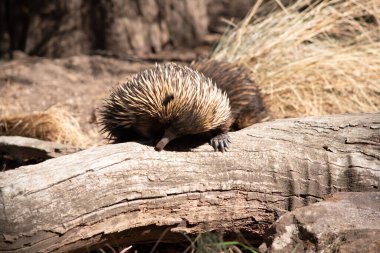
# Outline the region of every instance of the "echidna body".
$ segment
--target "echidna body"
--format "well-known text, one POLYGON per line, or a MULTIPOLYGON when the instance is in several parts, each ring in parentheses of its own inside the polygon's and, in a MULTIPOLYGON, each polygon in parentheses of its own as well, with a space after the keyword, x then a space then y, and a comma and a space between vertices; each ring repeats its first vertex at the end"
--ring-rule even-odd
POLYGON ((226 150, 229 141, 227 133, 233 120, 227 94, 217 87, 215 83, 201 73, 189 67, 169 63, 153 67, 133 76, 129 81, 115 89, 107 100, 101 114, 103 127, 103 131, 108 132, 110 138, 117 142, 136 140, 159 140, 156 146, 156 150, 161 150, 172 140, 186 135, 207 134, 212 137, 211 142, 213 147, 222 151, 226 150))
POLYGON ((231 110, 231 115, 233 119, 233 123, 231 126, 231 130, 238 130, 259 122, 268 116, 268 113, 261 97, 260 91, 256 83, 252 79, 248 70, 245 68, 232 63, 213 60, 201 60, 203 61, 192 62, 191 67, 202 73, 207 77, 212 79, 222 91, 226 92, 229 99, 231 110))

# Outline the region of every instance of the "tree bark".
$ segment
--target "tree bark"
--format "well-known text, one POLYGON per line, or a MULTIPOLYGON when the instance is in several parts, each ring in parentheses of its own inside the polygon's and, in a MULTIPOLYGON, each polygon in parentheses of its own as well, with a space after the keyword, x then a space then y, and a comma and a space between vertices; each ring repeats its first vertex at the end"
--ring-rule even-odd
POLYGON ((378 191, 380 172, 380 113, 353 115, 340 115, 280 120, 258 124, 230 135, 233 142, 229 153, 214 153, 209 145, 203 145, 190 152, 155 152, 153 148, 134 143, 126 143, 97 147, 73 154, 52 159, 42 163, 0 173, 1 198, 0 203, 0 252, 51 252, 81 251, 107 243, 114 245, 125 245, 141 242, 157 241, 165 229, 170 229, 164 239, 173 242, 184 238, 181 233, 195 234, 209 230, 220 230, 226 233, 239 232, 253 240, 259 240, 266 228, 284 212, 319 201, 326 195, 342 191, 378 191))

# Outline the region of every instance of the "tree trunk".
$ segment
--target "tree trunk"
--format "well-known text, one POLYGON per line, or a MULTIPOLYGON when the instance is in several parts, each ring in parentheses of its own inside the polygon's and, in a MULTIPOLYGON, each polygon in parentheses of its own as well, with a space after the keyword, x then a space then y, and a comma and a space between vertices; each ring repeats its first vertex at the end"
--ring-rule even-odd
POLYGON ((172 242, 185 239, 181 233, 195 234, 208 230, 220 230, 226 233, 239 232, 252 240, 259 240, 266 228, 285 212, 321 200, 325 195, 341 191, 378 191, 380 172, 380 113, 355 115, 340 115, 279 120, 255 125, 249 128, 231 134, 233 144, 228 153, 213 152, 209 145, 203 145, 190 152, 155 152, 153 148, 134 143, 127 143, 103 146, 49 160, 39 164, 0 173, 1 200, 0 217, 0 251, 15 252, 63 252, 73 250, 83 251, 107 243, 114 245, 125 245, 141 242, 157 241, 165 229, 170 228, 164 239, 172 242))
POLYGON ((117 0, 97 1, 77 0, 67 1, 63 0, 51 1, 41 0, 37 1, 15 0, 0 1, 0 14, 4 14, 0 18, 0 38, 4 38, 4 43, 0 43, 0 57, 8 51, 21 50, 31 55, 54 57, 65 57, 90 52, 97 49, 120 53, 138 55, 154 52, 158 52, 166 48, 173 48, 194 46, 199 43, 207 32, 208 19, 207 14, 207 4, 205 0, 185 0, 181 1, 171 0, 117 0))

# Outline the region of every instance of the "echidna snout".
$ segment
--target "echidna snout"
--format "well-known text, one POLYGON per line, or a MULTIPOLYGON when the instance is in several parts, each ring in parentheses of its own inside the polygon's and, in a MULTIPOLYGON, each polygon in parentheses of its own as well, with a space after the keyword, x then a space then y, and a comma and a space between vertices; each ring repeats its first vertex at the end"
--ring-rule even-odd
POLYGON ((170 129, 166 129, 164 134, 160 140, 156 145, 155 148, 156 151, 160 151, 163 150, 168 143, 173 140, 177 137, 170 129))

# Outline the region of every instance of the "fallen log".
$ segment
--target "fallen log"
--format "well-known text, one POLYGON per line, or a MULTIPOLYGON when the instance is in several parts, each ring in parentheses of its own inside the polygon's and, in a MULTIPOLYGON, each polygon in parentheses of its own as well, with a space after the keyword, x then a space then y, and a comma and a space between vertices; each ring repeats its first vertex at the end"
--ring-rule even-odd
POLYGON ((61 144, 56 142, 46 141, 27 137, 17 136, 0 136, 0 171, 12 169, 25 165, 35 164, 52 158, 73 153, 80 151, 80 148, 78 148, 68 145, 61 144))
POLYGON ((210 230, 218 230, 228 233, 238 232, 258 243, 267 228, 284 212, 319 201, 325 196, 335 192, 348 191, 378 191, 380 174, 380 113, 352 115, 339 115, 280 120, 258 124, 230 135, 234 143, 228 153, 213 152, 211 147, 206 144, 188 152, 155 152, 153 148, 134 143, 127 143, 103 146, 48 160, 42 163, 0 173, 0 252, 59 252, 87 250, 107 243, 111 245, 124 245, 158 240, 164 230, 168 231, 162 240, 174 242, 184 238, 182 233, 195 234, 210 230))

